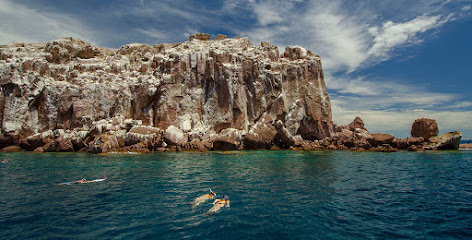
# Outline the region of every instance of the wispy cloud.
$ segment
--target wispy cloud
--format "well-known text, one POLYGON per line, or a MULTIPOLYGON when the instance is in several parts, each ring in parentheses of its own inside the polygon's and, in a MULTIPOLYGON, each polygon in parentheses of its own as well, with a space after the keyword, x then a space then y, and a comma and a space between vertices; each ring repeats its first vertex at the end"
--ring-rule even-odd
POLYGON ((165 42, 172 38, 171 37, 167 32, 163 31, 159 31, 154 29, 142 28, 138 28, 134 30, 138 33, 143 34, 148 37, 152 39, 150 40, 157 43, 165 42))
POLYGON ((453 14, 451 14, 446 17, 442 17, 441 15, 430 16, 424 15, 417 17, 409 21, 400 23, 395 23, 391 21, 384 22, 381 26, 375 26, 368 29, 374 38, 367 55, 375 60, 386 60, 390 58, 390 52, 395 48, 410 44, 420 43, 423 41, 417 36, 423 33, 434 28, 437 28, 449 21, 453 14))
POLYGON ((328 1, 323 0, 317 1, 312 0, 305 3, 303 7, 292 7, 297 4, 292 1, 259 1, 249 4, 259 25, 252 28, 240 30, 240 34, 249 36, 257 41, 267 40, 282 45, 300 44, 318 53, 322 56, 325 69, 332 72, 351 72, 370 67, 395 56, 394 49, 402 47, 422 43, 422 35, 440 27, 444 24, 452 20, 453 14, 439 11, 439 7, 433 8, 435 1, 423 4, 423 9, 415 4, 416 11, 410 16, 403 16, 402 20, 391 20, 381 13, 390 9, 389 1, 385 1, 381 4, 376 3, 378 8, 387 8, 379 11, 370 10, 368 3, 351 6, 346 6, 347 2, 338 0, 328 1))
POLYGON ((94 42, 92 31, 85 26, 80 21, 65 14, 53 12, 41 12, 24 5, 18 4, 13 1, 7 0, 0 0, 0 43, 17 42, 46 42, 55 39, 68 36, 77 37, 90 42, 94 42))

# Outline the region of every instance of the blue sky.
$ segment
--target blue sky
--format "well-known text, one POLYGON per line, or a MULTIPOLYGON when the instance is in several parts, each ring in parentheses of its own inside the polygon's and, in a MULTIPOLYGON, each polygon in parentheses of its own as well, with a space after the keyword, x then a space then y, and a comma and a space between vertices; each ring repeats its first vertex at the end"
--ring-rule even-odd
POLYGON ((254 46, 265 40, 275 44, 282 50, 288 45, 300 45, 320 55, 333 109, 333 120, 339 124, 347 124, 356 116, 361 116, 370 132, 386 132, 401 137, 407 137, 412 123, 417 118, 426 117, 436 119, 441 133, 453 130, 463 131, 463 139, 472 139, 472 79, 470 71, 472 64, 472 0, 365 0, 361 1, 337 0, 278 0, 266 1, 252 0, 200 1, 164 0, 160 1, 142 0, 83 0, 79 1, 31 0, 0 0, 0 44, 11 42, 46 42, 66 36, 76 37, 103 47, 118 48, 127 43, 138 42, 151 44, 186 41, 191 33, 202 32, 210 33, 213 37, 220 33, 233 37, 249 37, 254 46))

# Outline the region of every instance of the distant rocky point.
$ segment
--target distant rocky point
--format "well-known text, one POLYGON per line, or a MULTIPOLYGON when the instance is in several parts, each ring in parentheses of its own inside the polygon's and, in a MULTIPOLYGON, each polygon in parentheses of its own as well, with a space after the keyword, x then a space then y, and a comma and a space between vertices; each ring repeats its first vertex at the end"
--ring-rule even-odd
POLYGON ((262 42, 260 46, 252 46, 248 38, 229 38, 220 34, 212 41, 209 34, 200 33, 190 36, 189 42, 152 45, 133 43, 114 50, 97 47, 77 39, 65 38, 42 44, 16 43, 0 46, 0 128, 0 147, 5 151, 25 150, 39 152, 87 151, 93 153, 121 152, 189 151, 258 149, 341 149, 382 151, 438 149, 457 149, 456 143, 461 133, 455 133, 435 138, 438 134, 437 127, 430 121, 421 120, 412 132, 414 138, 402 140, 387 134, 371 134, 365 129, 362 119, 357 118, 348 126, 337 126, 332 120, 330 100, 324 80, 320 57, 299 46, 290 46, 280 55, 277 47, 267 42, 262 42))

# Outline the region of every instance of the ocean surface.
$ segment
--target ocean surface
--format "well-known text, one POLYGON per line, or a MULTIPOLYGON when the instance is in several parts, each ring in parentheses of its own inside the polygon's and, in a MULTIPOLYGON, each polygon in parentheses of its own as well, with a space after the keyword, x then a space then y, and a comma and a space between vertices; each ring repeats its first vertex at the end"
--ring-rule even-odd
POLYGON ((8 159, 8 164, 0 164, 0 239, 472 239, 472 151, 455 151, 416 153, 405 152, 391 153, 363 153, 343 151, 321 151, 307 152, 285 151, 249 151, 243 152, 170 153, 139 155, 43 154, 23 153, 1 154, 0 159, 8 159), (213 206, 208 202, 195 209, 188 204, 196 197, 208 193, 208 187, 217 193, 217 199, 226 193, 232 204, 213 215, 205 214, 213 206), (90 180, 102 178, 107 177, 108 181, 84 184, 59 185, 59 183, 80 180, 83 176, 90 180))

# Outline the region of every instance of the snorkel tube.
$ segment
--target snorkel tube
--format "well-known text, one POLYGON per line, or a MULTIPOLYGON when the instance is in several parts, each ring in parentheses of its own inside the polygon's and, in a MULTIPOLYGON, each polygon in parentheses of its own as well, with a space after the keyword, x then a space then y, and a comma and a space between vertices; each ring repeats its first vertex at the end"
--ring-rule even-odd
POLYGON ((216 197, 216 193, 215 193, 210 189, 212 188, 209 188, 210 194, 211 194, 216 197))

